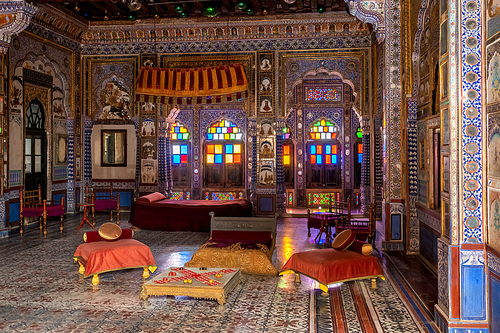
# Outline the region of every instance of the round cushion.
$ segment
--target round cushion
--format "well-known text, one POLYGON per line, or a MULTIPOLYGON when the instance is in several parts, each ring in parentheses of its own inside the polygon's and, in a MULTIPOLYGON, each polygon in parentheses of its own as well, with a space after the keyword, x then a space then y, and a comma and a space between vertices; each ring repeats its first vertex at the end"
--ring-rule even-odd
POLYGON ((369 255, 372 253, 373 249, 372 245, 368 243, 363 242, 358 240, 355 240, 348 249, 348 250, 355 251, 364 255, 369 255))
POLYGON ((98 230, 99 234, 99 235, 103 240, 110 241, 119 239, 122 233, 122 230, 119 225, 109 222, 107 222, 100 226, 98 230))
POLYGON ((355 238, 355 236, 351 229, 346 229, 339 233, 335 238, 332 243, 332 247, 336 250, 341 251, 347 250, 346 249, 354 242, 355 238))

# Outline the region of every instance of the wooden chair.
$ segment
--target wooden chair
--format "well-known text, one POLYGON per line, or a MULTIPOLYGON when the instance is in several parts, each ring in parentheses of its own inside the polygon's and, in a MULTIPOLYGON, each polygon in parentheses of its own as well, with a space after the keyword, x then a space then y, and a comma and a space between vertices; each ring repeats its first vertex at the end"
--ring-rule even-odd
POLYGON ((328 211, 331 213, 336 213, 335 216, 322 218, 311 213, 310 209, 307 210, 308 236, 309 237, 311 236, 310 229, 313 228, 321 230, 326 230, 328 235, 329 228, 333 226, 340 219, 342 222, 351 220, 351 207, 350 198, 348 198, 346 202, 336 201, 332 200, 332 195, 330 194, 329 200, 328 211), (340 217, 337 215, 341 215, 340 217))
POLYGON ((351 219, 343 221, 339 221, 335 226, 335 230, 336 234, 337 234, 346 229, 351 229, 359 240, 365 240, 372 245, 374 245, 375 237, 375 210, 376 206, 372 203, 369 210, 369 220, 363 220, 351 219))
POLYGON ((94 205, 92 209, 92 218, 95 225, 95 211, 110 211, 110 222, 113 222, 113 211, 116 210, 116 216, 117 224, 121 223, 120 222, 120 197, 119 193, 113 193, 113 185, 111 182, 109 186, 98 186, 90 187, 86 183, 85 194, 86 198, 91 197, 94 205))
POLYGON ((23 189, 20 190, 20 234, 24 234, 24 223, 26 217, 38 217, 40 222, 40 229, 42 229, 45 237, 47 234, 47 216, 60 216, 60 231, 63 232, 64 204, 64 198, 59 202, 51 200, 42 200, 41 189, 40 184, 37 190, 26 191, 23 189))

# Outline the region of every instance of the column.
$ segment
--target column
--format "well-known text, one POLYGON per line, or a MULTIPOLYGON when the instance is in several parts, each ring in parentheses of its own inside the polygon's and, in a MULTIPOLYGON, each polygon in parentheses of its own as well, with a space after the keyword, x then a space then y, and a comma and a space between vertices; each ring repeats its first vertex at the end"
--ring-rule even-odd
POLYGON ((363 156, 361 170, 361 184, 360 188, 361 196, 361 208, 363 215, 368 216, 370 204, 371 204, 371 197, 370 174, 371 167, 370 144, 370 117, 364 115, 361 120, 363 156))
POLYGON ((277 118, 276 137, 276 207, 278 213, 284 213, 286 204, 286 191, 284 174, 283 157, 283 129, 285 126, 285 118, 277 118))

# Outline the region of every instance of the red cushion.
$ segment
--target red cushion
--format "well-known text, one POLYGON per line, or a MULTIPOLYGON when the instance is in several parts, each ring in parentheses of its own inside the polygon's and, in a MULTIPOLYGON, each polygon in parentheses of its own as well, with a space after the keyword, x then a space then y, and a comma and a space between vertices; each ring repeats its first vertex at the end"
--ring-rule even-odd
MULTIPOLYGON (((87 243, 95 242, 100 241, 105 241, 105 240, 101 238, 98 231, 89 231, 84 234, 84 241, 87 243)), ((131 239, 133 236, 133 230, 131 229, 122 229, 122 233, 120 237, 116 240, 121 239, 131 239)))
POLYGON ((217 230, 213 230, 211 236, 212 239, 221 239, 244 240, 248 240, 258 242, 265 243, 270 240, 272 240, 272 233, 265 231, 235 231, 217 230))
POLYGON ((143 196, 139 197, 137 200, 137 202, 148 203, 150 203, 162 200, 166 198, 164 195, 158 192, 156 192, 143 196))
POLYGON ((355 238, 355 236, 351 229, 346 229, 338 234, 335 238, 332 243, 332 247, 338 251, 342 251, 346 249, 354 242, 355 238))

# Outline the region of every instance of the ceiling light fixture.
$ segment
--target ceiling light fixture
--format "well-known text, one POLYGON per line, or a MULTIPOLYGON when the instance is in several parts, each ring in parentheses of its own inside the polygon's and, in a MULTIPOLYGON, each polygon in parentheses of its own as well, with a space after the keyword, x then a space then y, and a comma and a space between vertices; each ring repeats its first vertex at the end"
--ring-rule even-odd
POLYGON ((203 14, 208 17, 215 17, 217 16, 219 12, 219 8, 215 5, 208 5, 203 8, 203 14))
POLYGON ((286 2, 284 3, 291 4, 292 4, 296 2, 296 0, 283 0, 286 2))
POLYGON ((127 4, 128 8, 132 11, 138 11, 142 6, 142 2, 139 0, 129 0, 129 2, 127 4))
POLYGON ((76 3, 74 9, 75 13, 76 12, 80 11, 80 7, 78 7, 78 3, 76 3))
POLYGON ((238 9, 243 10, 247 7, 247 3, 245 1, 241 0, 237 2, 236 6, 238 9))
POLYGON ((321 4, 318 4, 317 11, 319 13, 324 13, 326 10, 325 6, 321 4))

